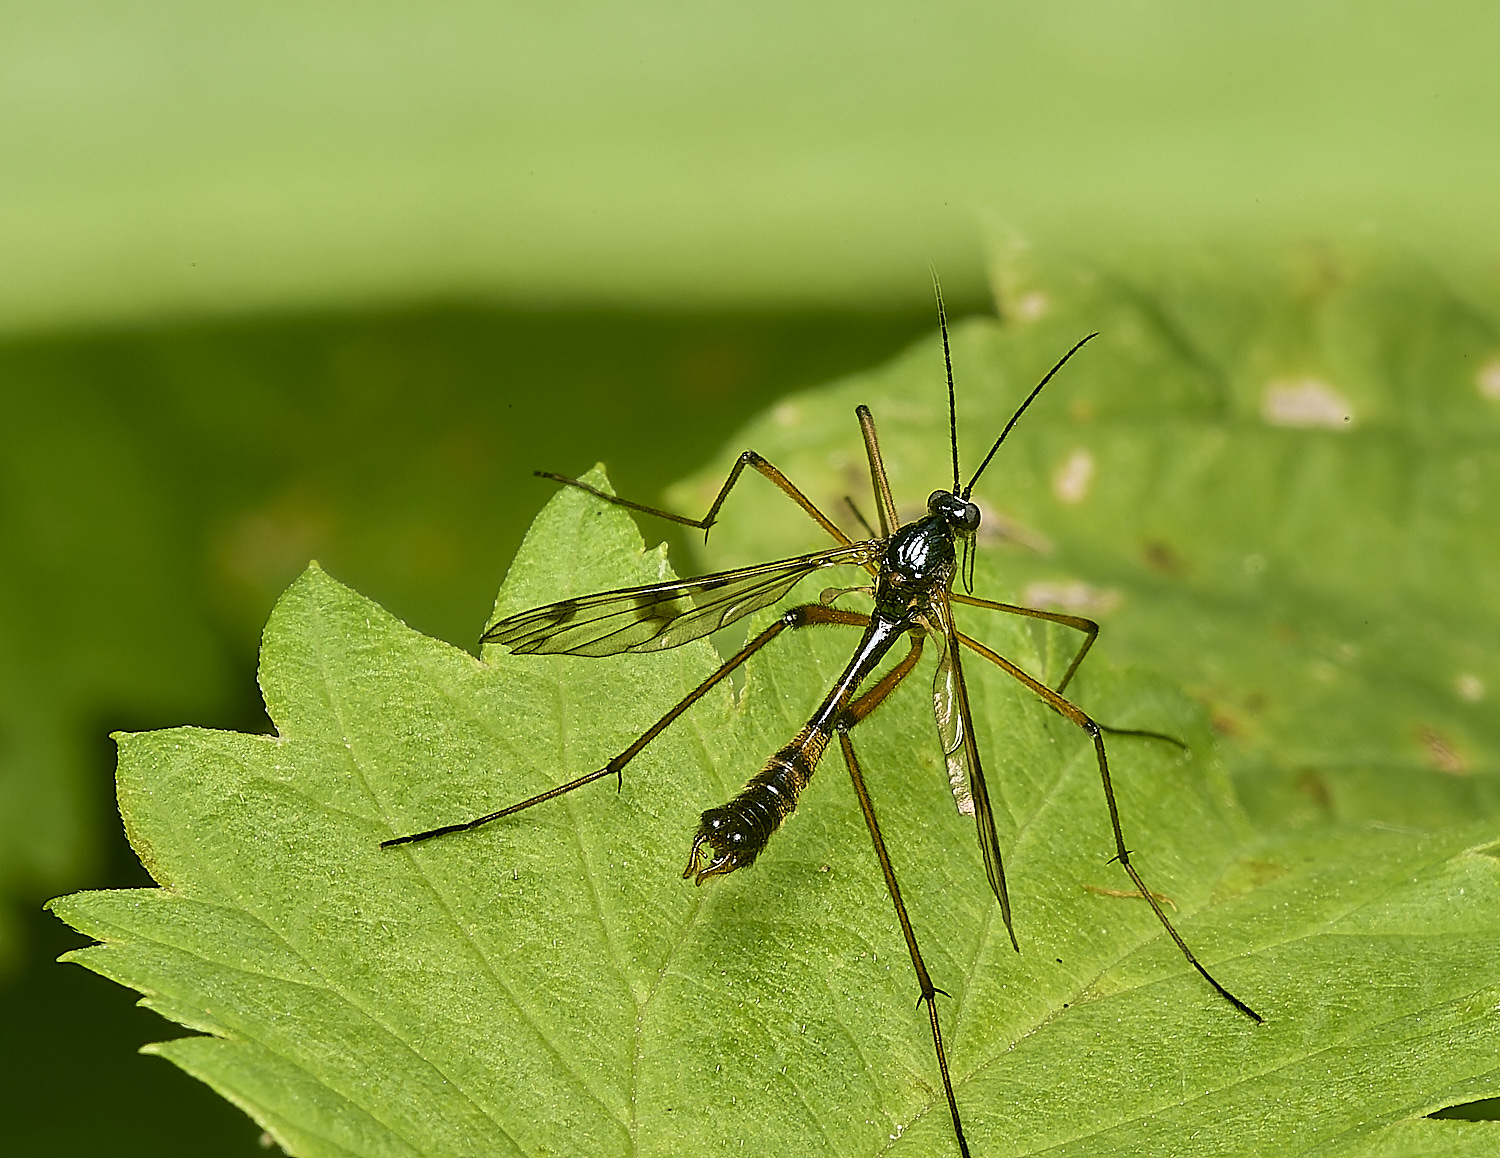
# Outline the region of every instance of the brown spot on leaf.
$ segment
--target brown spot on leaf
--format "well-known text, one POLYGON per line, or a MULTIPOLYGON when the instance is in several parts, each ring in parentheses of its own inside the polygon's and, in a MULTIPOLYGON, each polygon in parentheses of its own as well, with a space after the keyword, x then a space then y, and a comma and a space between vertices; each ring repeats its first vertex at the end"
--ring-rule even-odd
POLYGON ((1160 573, 1172 576, 1181 576, 1187 572, 1187 563, 1169 544, 1159 540, 1146 541, 1142 549, 1143 557, 1147 565, 1160 573))
MULTIPOLYGON (((1111 889, 1088 884, 1083 884, 1085 891, 1104 897, 1135 899, 1144 899, 1139 891, 1111 889)), ((1169 895, 1152 891, 1151 895, 1158 903, 1170 906, 1174 912, 1178 911, 1178 907, 1169 895)))
POLYGON ((1417 737, 1425 749, 1430 764, 1435 770, 1451 775, 1467 775, 1470 769, 1467 760, 1457 750, 1450 741, 1432 728, 1424 726, 1418 729, 1417 737))
POLYGON ((1266 886, 1290 871, 1287 866, 1270 861, 1249 858, 1233 863, 1214 888, 1216 902, 1245 894, 1266 886))
POLYGON ((1284 875, 1287 870, 1285 866, 1269 861, 1251 859, 1243 862, 1241 866, 1248 876, 1254 887, 1260 887, 1284 875))
POLYGON ((1209 725, 1216 734, 1229 738, 1237 738, 1243 734, 1243 729, 1238 720, 1227 711, 1220 707, 1211 707, 1209 725))
POLYGON ((1319 770, 1312 768, 1305 768, 1299 772, 1294 782, 1296 789, 1308 798, 1321 811, 1330 815, 1333 811, 1333 798, 1327 782, 1319 770))

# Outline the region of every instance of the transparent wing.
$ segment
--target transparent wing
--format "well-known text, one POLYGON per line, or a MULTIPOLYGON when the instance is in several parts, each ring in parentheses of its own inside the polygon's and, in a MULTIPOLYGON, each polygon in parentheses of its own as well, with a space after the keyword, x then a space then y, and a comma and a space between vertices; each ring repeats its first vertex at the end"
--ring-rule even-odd
POLYGON ((1001 906, 1003 919, 1014 943, 1010 906, 996 827, 973 730, 972 717, 959 654, 959 645, 948 608, 941 607, 934 616, 938 629, 935 633, 942 646, 933 685, 934 711, 951 787, 960 813, 975 816, 983 860, 990 885, 1001 906))
POLYGON ((933 708, 951 787, 959 813, 973 817, 975 810, 971 787, 970 760, 968 753, 969 722, 959 707, 961 673, 952 658, 955 653, 943 634, 938 634, 941 651, 933 688, 933 708))
POLYGON ((514 615, 490 626, 480 642, 501 644, 520 654, 556 654, 603 656, 670 649, 704 636, 782 598, 799 580, 820 569, 844 564, 863 565, 879 554, 880 542, 866 542, 740 569, 672 582, 604 592, 561 601, 514 615))

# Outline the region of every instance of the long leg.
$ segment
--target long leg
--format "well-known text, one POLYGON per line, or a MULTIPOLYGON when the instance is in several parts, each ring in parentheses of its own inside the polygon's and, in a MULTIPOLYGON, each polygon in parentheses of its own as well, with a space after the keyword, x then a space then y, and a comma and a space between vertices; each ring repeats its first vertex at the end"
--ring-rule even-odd
POLYGON ((913 634, 909 651, 872 689, 854 701, 841 717, 838 726, 839 741, 874 847, 909 952, 920 989, 919 1001, 927 1004, 937 1060, 957 1140, 964 1158, 969 1154, 952 1086, 935 1003, 936 994, 944 992, 934 985, 923 960, 901 893, 898 881, 879 827, 872 802, 848 733, 885 700, 916 666, 923 650, 923 636, 913 634))
MULTIPOLYGON (((840 725, 838 735, 840 744, 886 885, 898 918, 919 986, 919 1003, 925 1003, 928 1009, 931 1031, 940 1074, 959 1149, 963 1158, 969 1158, 969 1152, 950 1076, 935 1000, 937 994, 944 992, 935 986, 925 964, 901 894, 900 888, 846 725, 840 725)), ((913 656, 920 650, 914 646, 913 656)))
POLYGON ((1093 743, 1117 851, 1115 858, 1126 872, 1188 962, 1228 1002, 1257 1023, 1263 1022, 1262 1017, 1218 982, 1198 960, 1171 922, 1130 861, 1130 853, 1124 841, 1116 799, 1113 791, 1103 738, 1103 729, 1074 704, 986 646, 960 633, 956 636, 962 644, 992 662, 1031 690, 1054 709, 1088 733, 1093 743))
POLYGON ((380 847, 387 848, 414 843, 450 834, 474 829, 557 797, 610 775, 622 784, 624 767, 672 723, 711 689, 786 629, 831 624, 864 627, 868 622, 867 616, 817 604, 809 604, 791 608, 724 663, 704 681, 690 692, 628 747, 609 761, 604 767, 508 807, 473 819, 383 841, 380 847))
POLYGON ((774 466, 753 450, 746 450, 738 458, 705 516, 699 519, 683 516, 608 494, 576 479, 545 471, 535 471, 535 475, 586 491, 610 503, 656 516, 679 524, 705 530, 705 536, 717 519, 719 510, 746 467, 752 468, 776 486, 836 540, 842 545, 850 545, 852 541, 774 466))
POLYGON ((1085 640, 1070 664, 1062 679, 1054 690, 1060 693, 1064 691, 1097 638, 1100 630, 1099 624, 1087 618, 1022 606, 986 600, 952 591, 949 596, 954 602, 1015 615, 1040 619, 1070 627, 1085 633, 1085 640))
MULTIPOLYGON (((1100 631, 1099 624, 1087 618, 981 599, 950 591, 952 601, 991 610, 1053 622, 1085 632, 1086 637, 1061 680, 1054 690, 1060 693, 1064 691, 1097 638, 1100 631)), ((1115 735, 1157 739, 1170 743, 1185 751, 1189 746, 1180 740, 1164 733, 1142 729, 1126 729, 1098 723, 1101 731, 1115 735)))
POLYGON ((856 407, 856 415, 860 424, 868 459, 882 537, 888 536, 899 521, 882 458, 872 414, 863 404, 856 407))
POLYGON ((879 538, 879 533, 869 523, 851 496, 846 495, 844 501, 857 521, 866 533, 869 539, 879 538))

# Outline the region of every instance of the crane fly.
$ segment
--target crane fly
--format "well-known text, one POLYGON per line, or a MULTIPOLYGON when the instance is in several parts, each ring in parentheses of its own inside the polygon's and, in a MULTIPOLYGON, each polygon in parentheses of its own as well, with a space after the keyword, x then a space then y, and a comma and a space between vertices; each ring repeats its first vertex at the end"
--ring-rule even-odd
POLYGON ((1001 851, 971 715, 962 659, 965 650, 1003 670, 1091 738, 1111 825, 1117 862, 1185 959, 1225 1001, 1258 1024, 1262 1017, 1219 983, 1197 959, 1129 859, 1110 776, 1103 734, 1147 737, 1185 746, 1162 733, 1099 725, 1063 694, 1098 635, 1098 624, 1078 616, 977 598, 972 595, 973 548, 982 513, 970 497, 980 477, 1032 401, 1094 334, 1081 339, 1051 368, 1016 410, 967 484, 960 481, 951 354, 941 292, 936 292, 947 374, 953 485, 930 494, 925 515, 903 525, 898 521, 871 411, 861 404, 856 410, 870 471, 879 530, 862 542, 851 539, 772 464, 749 449, 739 456, 705 516, 696 520, 619 498, 574 479, 541 471, 536 473, 612 503, 706 531, 714 525, 724 502, 747 468, 765 477, 837 542, 831 549, 708 575, 569 598, 507 617, 488 628, 481 642, 505 645, 514 653, 601 656, 658 651, 687 644, 783 599, 804 578, 829 567, 855 565, 867 571, 874 581, 867 587, 824 591, 822 600, 788 608, 603 767, 496 812, 384 841, 384 849, 478 828, 611 776, 622 786, 624 767, 703 696, 784 632, 822 626, 854 627, 862 632, 852 656, 806 724, 730 802, 703 812, 682 876, 698 884, 752 865, 796 804, 825 751, 835 742, 847 767, 913 967, 959 1152, 970 1156, 942 1039, 935 984, 925 964, 850 734, 912 673, 929 642, 937 654, 932 707, 958 810, 975 818, 984 867, 1012 944, 1018 952, 1001 851), (1083 633, 1082 643, 1056 687, 1048 685, 957 628, 952 603, 1056 623, 1083 633), (875 604, 868 615, 832 606, 847 591, 866 591, 875 604), (882 661, 904 636, 908 650, 871 687, 864 689, 882 661), (967 593, 953 591, 954 579, 962 579, 967 593))

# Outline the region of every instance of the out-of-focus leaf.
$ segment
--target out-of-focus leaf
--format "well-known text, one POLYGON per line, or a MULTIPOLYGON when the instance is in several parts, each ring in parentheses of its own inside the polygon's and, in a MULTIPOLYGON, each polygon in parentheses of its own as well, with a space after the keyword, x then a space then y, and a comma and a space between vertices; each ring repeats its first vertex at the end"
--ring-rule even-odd
POLYGON ((1055 242, 1110 246, 1131 239, 1346 228, 1372 220, 1444 242, 1465 260, 1496 245, 1496 8, 1482 0, 1449 0, 1438 8, 1372 0, 1358 8, 1282 0, 1237 7, 1164 0, 1126 5, 826 0, 707 5, 671 0, 530 4, 435 0, 419 5, 342 2, 42 4, 0 3, 0 327, 489 293, 512 299, 681 305, 912 302, 928 260, 977 288, 983 276, 972 240, 988 212, 1008 213, 1055 242))

